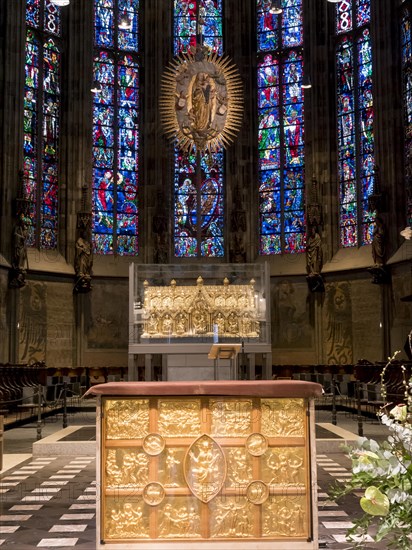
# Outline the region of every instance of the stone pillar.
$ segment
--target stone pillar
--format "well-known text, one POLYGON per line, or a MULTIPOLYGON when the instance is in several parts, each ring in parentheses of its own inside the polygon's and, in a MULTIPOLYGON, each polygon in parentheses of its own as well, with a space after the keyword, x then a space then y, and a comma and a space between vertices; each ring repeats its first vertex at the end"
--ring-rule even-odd
POLYGON ((375 161, 379 168, 381 193, 387 198, 382 202, 380 215, 383 219, 388 232, 386 242, 391 246, 391 250, 387 250, 387 254, 393 253, 403 240, 399 233, 399 227, 403 228, 406 224, 405 189, 405 180, 403 170, 404 146, 403 121, 403 109, 402 102, 393 99, 402 97, 400 63, 400 13, 397 7, 397 2, 385 2, 385 0, 377 0, 371 3, 371 33, 373 48, 373 78, 375 161), (383 26, 382 21, 387 22, 383 26))
POLYGON ((127 380, 130 381, 138 381, 138 373, 137 356, 133 354, 129 354, 128 357, 128 376, 127 380))
MULTIPOLYGON (((23 107, 25 48, 25 0, 0 0, 0 53, 2 60, 0 68, 0 266, 7 270, 12 262, 12 235, 17 207, 16 202, 20 179, 19 172, 23 171, 23 107)), ((3 344, 0 348, 0 362, 17 362, 18 356, 18 349, 19 329, 18 325, 20 301, 19 286, 7 291, 8 275, 0 277, 0 315, 4 324, 3 344)))
POLYGON ((242 126, 233 143, 226 148, 226 209, 225 216, 230 222, 226 227, 225 244, 226 256, 230 262, 244 263, 252 261, 256 258, 258 247, 257 233, 258 225, 256 214, 258 206, 257 185, 256 135, 253 131, 257 124, 256 115, 256 88, 254 84, 256 77, 255 33, 253 31, 255 24, 255 3, 247 0, 229 0, 224 3, 224 19, 223 26, 226 31, 224 39, 224 54, 228 55, 237 67, 243 84, 244 96, 244 106, 242 126))
POLYGON ((273 353, 269 352, 264 354, 262 369, 262 379, 265 380, 271 380, 272 378, 272 354, 273 353))
POLYGON ((145 381, 152 381, 153 379, 153 365, 152 358, 153 358, 152 354, 145 354, 145 381))
POLYGON ((173 208, 172 204, 173 174, 172 170, 173 148, 163 135, 160 117, 159 102, 162 74, 172 57, 172 2, 146 2, 144 13, 144 22, 145 26, 142 36, 144 42, 143 49, 145 53, 144 72, 145 70, 141 99, 143 107, 142 118, 144 122, 141 126, 143 147, 140 152, 145 171, 140 174, 140 209, 141 215, 139 227, 140 243, 140 259, 145 262, 168 263, 173 256, 170 225, 172 221, 173 208), (161 227, 152 221, 163 216, 161 227))
POLYGON ((0 149, 0 243, 0 250, 3 255, 10 259, 11 235, 11 230, 19 181, 19 173, 23 168, 23 107, 25 48, 25 0, 10 1, 6 0, 0 0, 0 27, 2 39, 0 43, 2 58, 0 73, 0 126, 1 130, 0 149))
POLYGON ((68 262, 73 265, 75 252, 77 213, 87 207, 91 209, 92 162, 92 94, 91 89, 93 77, 93 1, 88 2, 72 2, 67 10, 70 47, 66 47, 65 54, 67 72, 63 81, 64 89, 62 95, 62 117, 61 158, 60 168, 61 178, 59 200, 60 200, 61 224, 66 227, 65 238, 61 245, 68 262))

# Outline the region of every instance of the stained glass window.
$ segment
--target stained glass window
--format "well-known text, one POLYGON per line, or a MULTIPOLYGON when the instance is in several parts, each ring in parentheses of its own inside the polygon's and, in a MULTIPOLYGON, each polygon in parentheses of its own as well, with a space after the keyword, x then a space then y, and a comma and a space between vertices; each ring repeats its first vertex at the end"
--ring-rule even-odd
POLYGON ((303 73, 302 45, 303 41, 302 0, 283 0, 282 5, 282 15, 271 15, 269 9, 271 4, 270 0, 257 0, 258 64, 257 78, 258 98, 259 207, 260 219, 260 254, 265 255, 302 252, 305 248, 304 159, 304 100, 301 85, 303 73))
MULTIPOLYGON (((224 253, 224 157, 223 150, 206 154, 193 152, 188 153, 176 149, 174 172, 174 249, 176 257, 222 257, 224 253)), ((196 37, 211 50, 221 54, 223 50, 222 25, 222 0, 174 0, 174 54, 181 54, 196 46, 196 37)))
POLYGON ((375 168, 373 127, 374 119, 372 84, 372 49, 369 29, 370 11, 370 2, 366 0, 343 0, 336 6, 336 28, 338 36, 336 51, 337 79, 337 112, 338 172, 340 207, 340 243, 344 248, 371 243, 375 214, 368 206, 368 197, 373 193, 375 168), (352 21, 356 22, 354 29, 352 21))
POLYGON ((94 253, 100 254, 138 255, 138 162, 139 140, 139 87, 138 30, 139 0, 95 0, 95 44, 97 48, 94 59, 94 81, 100 85, 100 91, 93 94, 93 242, 94 253), (126 29, 119 28, 119 24, 126 17, 128 24, 126 29))
POLYGON ((58 175, 60 88, 61 47, 58 41, 61 33, 61 20, 60 9, 48 0, 26 0, 26 25, 24 108, 23 128, 24 134, 23 150, 24 154, 24 194, 29 206, 29 228, 27 241, 28 245, 48 249, 56 249, 58 233, 58 175))
POLYGON ((411 14, 409 5, 404 5, 402 9, 401 18, 401 42, 403 98, 404 112, 405 136, 405 168, 407 223, 412 227, 412 44, 411 21, 411 14))

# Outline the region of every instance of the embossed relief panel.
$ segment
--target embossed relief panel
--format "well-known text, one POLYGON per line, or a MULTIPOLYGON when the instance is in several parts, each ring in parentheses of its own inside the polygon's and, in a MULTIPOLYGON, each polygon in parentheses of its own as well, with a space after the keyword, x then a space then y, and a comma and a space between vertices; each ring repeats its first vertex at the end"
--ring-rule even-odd
POLYGON ((159 538, 172 539, 202 538, 201 525, 201 505, 198 499, 191 497, 183 496, 185 497, 170 497, 165 499, 159 510, 161 519, 159 524, 158 535, 159 538))
POLYGON ((158 432, 164 436, 175 437, 198 436, 200 432, 201 422, 201 404, 200 399, 195 400, 185 399, 187 400, 169 399, 159 399, 158 412, 158 432))
POLYGON ((159 482, 162 483, 165 488, 172 487, 184 487, 186 483, 185 480, 182 466, 183 464, 185 454, 187 450, 186 448, 173 447, 169 447, 164 451, 159 458, 159 468, 158 472, 159 478, 159 482))
POLYGON ((127 540, 161 539, 174 540, 259 539, 308 538, 310 534, 310 485, 307 437, 307 403, 302 399, 273 399, 218 397, 155 397, 143 399, 104 399, 102 486, 102 539, 121 543, 127 540))
POLYGON ((211 433, 214 435, 233 437, 245 436, 251 433, 253 404, 251 400, 234 400, 210 399, 211 424, 211 433))
POLYGON ((106 400, 104 409, 106 432, 106 439, 134 439, 143 437, 149 433, 149 400, 145 399, 130 400, 124 399, 116 399, 112 400, 106 400))
POLYGON ((105 522, 105 537, 108 539, 117 539, 150 538, 149 520, 150 514, 149 506, 144 503, 142 499, 123 499, 108 497, 106 502, 106 506, 104 518, 105 522))
POLYGON ((242 447, 237 447, 225 449, 227 465, 227 472, 226 483, 228 488, 244 486, 250 483, 253 480, 252 457, 243 445, 242 447))
POLYGON ((295 537, 302 537, 307 533, 308 511, 305 496, 295 496, 292 498, 281 496, 275 496, 262 505, 263 516, 262 537, 278 538, 295 537))
POLYGON ((235 496, 226 498, 219 497, 212 501, 210 507, 210 532, 211 538, 251 538, 255 536, 254 523, 254 506, 244 497, 235 496))
POLYGON ((267 436, 276 437, 292 437, 297 436, 302 437, 305 433, 305 412, 306 414, 305 404, 303 399, 294 399, 262 399, 261 407, 262 421, 262 433, 267 436))
POLYGON ((149 465, 150 457, 140 448, 119 448, 115 449, 108 449, 106 457, 106 487, 113 489, 123 487, 128 487, 135 486, 140 487, 146 485, 149 481, 149 465))
POLYGON ((306 480, 306 474, 305 453, 303 448, 293 448, 281 447, 268 449, 263 458, 261 465, 261 479, 266 483, 272 486, 279 486, 304 487, 306 480))

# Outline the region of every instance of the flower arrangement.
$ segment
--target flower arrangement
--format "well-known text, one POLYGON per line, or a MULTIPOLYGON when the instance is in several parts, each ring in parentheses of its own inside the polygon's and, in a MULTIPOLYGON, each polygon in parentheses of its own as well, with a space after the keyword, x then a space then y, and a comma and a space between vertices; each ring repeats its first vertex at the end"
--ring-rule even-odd
MULTIPOLYGON (((352 476, 346 483, 333 486, 330 492, 331 498, 338 499, 349 494, 363 490, 364 494, 360 499, 360 506, 364 512, 363 516, 353 521, 353 526, 347 532, 347 539, 355 544, 353 548, 363 548, 365 536, 371 526, 376 526, 375 542, 385 540, 389 547, 398 550, 411 550, 412 546, 412 377, 408 379, 406 369, 402 364, 403 383, 405 392, 405 403, 396 405, 386 404, 378 413, 381 423, 388 428, 389 434, 383 442, 378 442, 372 439, 360 438, 356 447, 350 447, 346 449, 352 462, 352 476)), ((385 379, 386 370, 400 352, 396 352, 389 360, 381 374, 381 391, 384 402, 387 397, 385 379)))

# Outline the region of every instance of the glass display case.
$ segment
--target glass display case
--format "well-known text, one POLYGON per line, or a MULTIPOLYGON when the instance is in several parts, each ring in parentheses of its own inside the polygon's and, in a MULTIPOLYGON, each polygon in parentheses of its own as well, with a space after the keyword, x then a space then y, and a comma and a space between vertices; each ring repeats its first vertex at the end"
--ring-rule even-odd
MULTIPOLYGON (((213 344, 240 344, 243 354, 247 354, 252 364, 251 354, 264 354, 267 364, 271 363, 270 326, 270 308, 267 304, 269 297, 269 276, 266 264, 160 265, 142 265, 131 263, 129 277, 129 370, 133 371, 133 365, 139 355, 147 356, 156 353, 168 357, 181 354, 202 356, 206 358, 213 344)), ((163 379, 168 379, 166 367, 163 379)), ((150 372, 145 380, 151 379, 150 372)))

